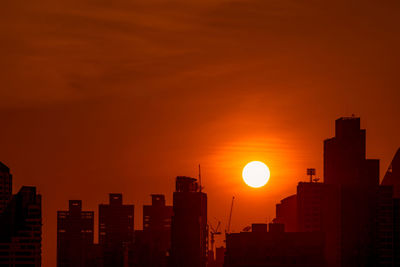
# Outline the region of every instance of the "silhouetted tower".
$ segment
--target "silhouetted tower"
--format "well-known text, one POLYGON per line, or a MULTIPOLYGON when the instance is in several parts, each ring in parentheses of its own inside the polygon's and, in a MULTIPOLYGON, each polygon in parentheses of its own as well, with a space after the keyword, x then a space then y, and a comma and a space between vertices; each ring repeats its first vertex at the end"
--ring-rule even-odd
POLYGON ((99 244, 103 247, 104 263, 104 267, 118 267, 123 266, 124 247, 131 244, 133 242, 134 224, 134 205, 124 205, 122 199, 122 194, 109 194, 109 204, 99 204, 99 244))
MULTIPOLYGON (((400 266, 400 149, 398 149, 384 177, 382 181, 383 187, 388 187, 392 188, 392 193, 393 201, 392 199, 393 211, 392 215, 393 217, 393 244, 394 266, 400 266)), ((386 214, 386 218, 391 215, 390 214, 386 214)), ((387 206, 386 210, 390 211, 387 206)), ((388 220, 386 220, 386 228, 388 220)))
POLYGON ((57 211, 57 267, 82 267, 87 266, 88 260, 88 255, 92 249, 94 237, 94 211, 82 211, 82 200, 69 200, 69 211, 57 211))
POLYGON ((324 141, 324 181, 327 186, 327 190, 324 194, 324 202, 323 225, 327 240, 326 247, 328 266, 376 266, 375 233, 376 227, 375 223, 377 206, 379 174, 379 161, 366 159, 366 131, 360 128, 360 118, 350 117, 336 120, 335 137, 324 141))
POLYGON ((171 249, 171 266, 176 267, 202 267, 206 266, 208 245, 207 244, 208 231, 207 226, 207 195, 204 193, 199 191, 199 186, 195 178, 185 177, 180 176, 176 178, 176 190, 173 195, 173 207, 171 249))
POLYGON ((172 206, 167 206, 165 202, 165 195, 153 194, 152 196, 152 205, 147 205, 143 206, 143 238, 142 242, 146 245, 149 251, 149 261, 146 266, 158 267, 167 265, 167 256, 171 246, 171 219, 173 212, 172 206))
POLYGON ((0 163, 0 214, 3 212, 9 203, 12 197, 12 176, 8 167, 1 162, 0 163))
POLYGON ((36 188, 34 187, 23 186, 18 193, 14 195, 2 214, 0 216, 0 260, 1 266, 22 266, 41 267, 41 262, 42 218, 41 215, 41 195, 36 193, 36 188))

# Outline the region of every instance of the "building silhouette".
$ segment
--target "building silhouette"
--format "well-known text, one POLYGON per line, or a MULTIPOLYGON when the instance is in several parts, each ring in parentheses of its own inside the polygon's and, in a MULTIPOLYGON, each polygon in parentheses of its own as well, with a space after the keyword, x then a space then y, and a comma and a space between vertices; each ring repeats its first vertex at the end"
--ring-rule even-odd
POLYGON ((109 194, 109 204, 99 204, 99 243, 103 252, 103 257, 104 267, 116 267, 123 266, 126 252, 133 242, 134 230, 134 205, 127 205, 123 204, 122 194, 109 194))
POLYGON ((283 224, 253 224, 251 232, 232 233, 226 235, 226 250, 224 267, 250 267, 254 266, 263 267, 289 267, 293 266, 312 267, 320 267, 324 266, 324 239, 322 233, 312 232, 285 232, 283 224))
POLYGON ((171 219, 173 211, 171 206, 167 206, 165 200, 165 196, 160 194, 152 194, 152 205, 143 205, 143 230, 136 230, 135 233, 133 246, 129 248, 127 262, 128 260, 127 266, 143 267, 166 267, 168 264, 168 258, 171 245, 171 219))
POLYGON ((324 189, 325 187, 323 183, 313 182, 300 182, 297 187, 297 228, 299 232, 322 232, 322 206, 324 194, 324 189))
POLYGON ((169 251, 171 247, 171 219, 173 212, 173 207, 165 204, 165 195, 151 195, 152 199, 152 205, 147 205, 143 206, 143 233, 149 245, 151 260, 148 266, 161 267, 167 265, 167 258, 169 251))
POLYGON ((25 266, 37 267, 41 266, 41 251, 42 229, 41 206, 41 195, 37 194, 35 187, 23 186, 18 193, 12 196, 11 200, 0 215, 0 266, 6 266, 10 267, 25 266))
POLYGON ((89 265, 90 260, 90 255, 92 254, 94 238, 94 211, 82 211, 82 200, 69 200, 69 211, 57 211, 57 267, 84 267, 89 265))
MULTIPOLYGON (((393 262, 394 266, 400 266, 400 149, 398 149, 384 177, 381 184, 386 187, 391 187, 393 194, 392 204, 393 208, 393 240, 393 262)), ((389 213, 389 204, 386 198, 387 209, 389 213)), ((388 213, 387 216, 391 216, 388 213)), ((390 238, 389 236, 385 238, 390 238)))
POLYGON ((376 215, 379 183, 379 160, 366 159, 366 131, 360 128, 360 118, 350 117, 336 120, 335 131, 335 137, 328 139, 324 141, 324 181, 327 186, 328 193, 324 203, 323 225, 326 236, 326 253, 328 266, 377 266, 377 252, 375 248, 376 215))
POLYGON ((176 190, 173 194, 173 210, 171 236, 171 266, 176 267, 202 267, 206 266, 207 259, 208 243, 207 214, 207 195, 201 191, 200 187, 195 178, 178 176, 176 179, 176 190))
POLYGON ((400 266, 400 198, 400 151, 397 152, 380 186, 379 183, 379 160, 366 159, 366 131, 360 127, 360 119, 353 117, 336 119, 335 136, 324 141, 324 182, 300 182, 297 187, 297 194, 284 199, 277 206, 275 222, 282 223, 289 227, 289 233, 293 228, 293 222, 297 220, 297 231, 302 232, 321 233, 324 237, 324 244, 326 267, 374 266, 400 266), (297 216, 293 215, 294 206, 297 216))
POLYGON ((1 162, 0 163, 0 214, 5 210, 10 201, 12 197, 12 176, 10 173, 10 169, 5 165, 1 162))
POLYGON ((297 232, 298 228, 297 207, 297 195, 292 195, 290 196, 285 198, 281 200, 280 204, 276 204, 276 217, 273 221, 275 222, 273 223, 281 224, 285 225, 285 230, 288 232, 297 232))

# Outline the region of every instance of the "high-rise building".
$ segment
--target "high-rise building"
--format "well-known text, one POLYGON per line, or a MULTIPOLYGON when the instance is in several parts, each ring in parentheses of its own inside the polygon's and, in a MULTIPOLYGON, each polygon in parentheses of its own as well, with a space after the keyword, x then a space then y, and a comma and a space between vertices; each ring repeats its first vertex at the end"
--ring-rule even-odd
POLYGON ((288 232, 294 232, 298 231, 297 204, 297 195, 292 195, 290 196, 285 198, 281 200, 280 204, 276 204, 276 218, 272 221, 274 221, 274 223, 282 224, 285 226, 285 230, 288 232))
MULTIPOLYGON (((171 217, 173 213, 173 206, 167 206, 165 200, 165 196, 160 194, 152 194, 152 205, 143 205, 143 230, 148 231, 154 233, 164 233, 165 231, 169 232, 171 227, 171 217)), ((168 236, 167 240, 170 240, 170 236, 168 236)), ((169 245, 169 241, 167 241, 166 244, 169 245)))
POLYGON ((124 205, 123 203, 122 194, 109 194, 109 204, 99 204, 99 243, 102 247, 103 251, 104 267, 118 267, 123 266, 124 260, 124 249, 133 243, 134 229, 134 205, 124 205))
POLYGON ((324 184, 316 182, 300 182, 297 187, 297 230, 300 232, 318 232, 322 231, 322 203, 324 192, 324 184))
POLYGON ((171 239, 171 266, 176 267, 206 267, 208 246, 207 211, 207 195, 203 193, 195 178, 185 177, 180 176, 176 178, 176 190, 173 194, 173 209, 171 239))
POLYGON ((0 163, 0 214, 3 212, 9 203, 12 197, 12 176, 9 169, 6 165, 1 162, 0 163))
POLYGON ((89 257, 91 253, 94 239, 94 211, 82 211, 82 200, 69 200, 69 211, 57 211, 57 267, 83 267, 88 266, 88 262, 91 260, 89 257))
POLYGON ((377 258, 375 246, 376 216, 378 194, 379 172, 379 161, 366 159, 366 131, 360 128, 360 119, 353 117, 336 119, 335 137, 324 141, 324 181, 327 186, 324 194, 323 229, 326 234, 326 254, 328 266, 336 267, 369 266, 377 266, 377 258))
POLYGON ((0 266, 16 267, 18 266, 41 267, 41 262, 42 219, 41 214, 41 195, 37 194, 35 187, 31 187, 23 186, 18 193, 14 195, 0 216, 0 266))
POLYGON ((151 195, 152 199, 152 205, 147 205, 143 206, 143 231, 145 236, 148 241, 152 257, 152 262, 149 266, 159 267, 166 266, 167 262, 167 255, 171 247, 171 219, 173 212, 173 206, 167 206, 165 202, 165 195, 151 195))
POLYGON ((395 266, 400 266, 400 149, 398 149, 384 177, 382 181, 382 185, 392 187, 393 193, 393 253, 394 257, 393 261, 395 266))
POLYGON ((152 194, 152 205, 143 205, 143 231, 135 230, 134 245, 129 248, 128 255, 128 262, 127 266, 144 267, 166 267, 168 264, 168 257, 171 246, 171 219, 173 211, 171 206, 166 205, 165 196, 158 194, 152 194))

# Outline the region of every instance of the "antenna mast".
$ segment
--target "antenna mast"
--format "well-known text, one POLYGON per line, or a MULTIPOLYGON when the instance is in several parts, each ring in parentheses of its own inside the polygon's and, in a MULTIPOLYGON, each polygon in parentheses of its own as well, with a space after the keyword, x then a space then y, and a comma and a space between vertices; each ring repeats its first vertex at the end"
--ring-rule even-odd
POLYGON ((313 181, 313 175, 316 175, 316 171, 315 168, 308 168, 307 171, 307 175, 311 176, 310 177, 310 183, 314 182, 313 181))

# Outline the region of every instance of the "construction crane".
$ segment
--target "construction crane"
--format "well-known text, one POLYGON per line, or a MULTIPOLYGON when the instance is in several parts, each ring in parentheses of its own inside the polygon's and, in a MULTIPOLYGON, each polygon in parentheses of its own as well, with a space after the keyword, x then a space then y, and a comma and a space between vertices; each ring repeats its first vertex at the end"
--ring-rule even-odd
POLYGON ((228 233, 230 233, 230 229, 232 216, 233 206, 235 197, 233 195, 232 199, 230 211, 229 217, 228 221, 227 228, 225 231, 226 235, 228 233))
POLYGON ((214 248, 215 240, 215 235, 219 235, 222 233, 219 230, 221 223, 219 220, 216 228, 214 228, 209 222, 209 226, 211 230, 210 232, 211 238, 211 250, 213 254, 213 259, 215 254, 214 248))

